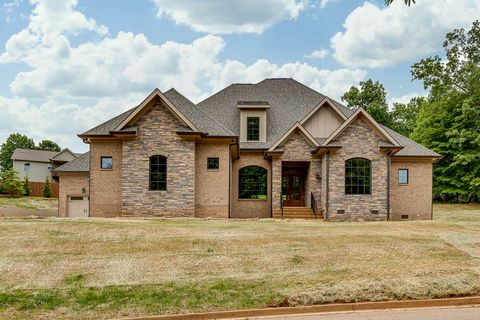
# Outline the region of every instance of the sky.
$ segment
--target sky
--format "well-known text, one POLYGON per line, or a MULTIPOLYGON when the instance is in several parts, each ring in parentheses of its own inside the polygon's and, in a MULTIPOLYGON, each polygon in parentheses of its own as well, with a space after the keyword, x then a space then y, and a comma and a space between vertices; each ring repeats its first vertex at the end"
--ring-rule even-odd
POLYGON ((78 138, 78 134, 138 104, 155 88, 165 91, 173 87, 195 103, 233 83, 256 83, 265 78, 291 77, 338 101, 350 87, 370 78, 382 82, 388 93, 388 102, 407 102, 411 97, 425 95, 421 82, 411 80, 411 65, 426 57, 443 54, 442 43, 446 33, 456 28, 469 28, 474 20, 480 18, 480 0, 417 0, 417 4, 408 7, 398 0, 387 8, 382 0, 91 0, 2 0, 0 4, 0 144, 10 133, 19 132, 33 138, 37 143, 43 139, 50 139, 77 152, 87 151, 89 147, 78 138))

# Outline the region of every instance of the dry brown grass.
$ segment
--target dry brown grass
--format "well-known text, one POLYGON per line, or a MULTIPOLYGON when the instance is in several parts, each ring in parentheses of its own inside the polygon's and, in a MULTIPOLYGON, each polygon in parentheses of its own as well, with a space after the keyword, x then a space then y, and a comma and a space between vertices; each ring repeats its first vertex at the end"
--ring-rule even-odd
POLYGON ((77 318, 145 314, 159 312, 174 312, 260 306, 285 300, 291 305, 322 303, 337 301, 358 301, 437 297, 480 294, 480 206, 439 205, 435 207, 435 220, 414 222, 338 223, 260 220, 246 221, 223 220, 163 219, 134 220, 122 219, 71 220, 55 219, 29 220, 4 220, 0 222, 0 289, 4 292, 23 292, 34 290, 73 292, 68 303, 60 303, 47 312, 41 308, 23 308, 0 301, 1 310, 10 316, 41 315, 45 317, 65 315, 77 318), (229 286, 241 285, 253 300, 239 304, 214 301, 198 303, 203 305, 163 302, 161 306, 149 307, 130 297, 131 305, 104 304, 99 307, 84 309, 75 302, 75 293, 72 288, 126 288, 131 285, 136 291, 154 292, 158 287, 181 286, 182 293, 188 300, 189 294, 186 288, 201 286, 226 280, 229 286), (268 297, 261 294, 268 291, 268 297))

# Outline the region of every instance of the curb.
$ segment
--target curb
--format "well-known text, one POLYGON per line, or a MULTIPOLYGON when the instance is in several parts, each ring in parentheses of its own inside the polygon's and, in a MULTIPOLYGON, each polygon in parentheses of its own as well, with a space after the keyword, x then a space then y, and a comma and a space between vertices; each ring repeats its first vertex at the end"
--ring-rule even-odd
POLYGON ((252 309, 212 312, 169 315, 150 316, 142 317, 118 318, 118 320, 189 320, 212 319, 243 318, 251 317, 270 316, 289 315, 313 313, 332 312, 358 311, 363 310, 399 309, 410 308, 446 307, 453 306, 480 305, 480 296, 475 296, 471 297, 449 298, 437 299, 415 300, 387 301, 381 302, 341 303, 308 306, 252 309))

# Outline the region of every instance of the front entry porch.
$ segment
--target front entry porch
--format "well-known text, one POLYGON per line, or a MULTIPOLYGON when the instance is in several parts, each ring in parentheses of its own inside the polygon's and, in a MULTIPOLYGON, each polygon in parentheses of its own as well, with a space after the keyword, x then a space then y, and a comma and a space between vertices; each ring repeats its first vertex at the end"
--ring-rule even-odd
POLYGON ((314 219, 318 218, 316 211, 316 201, 311 197, 310 190, 309 172, 310 168, 310 162, 306 161, 282 161, 281 168, 281 197, 280 210, 274 211, 273 217, 276 218, 299 219, 314 219))

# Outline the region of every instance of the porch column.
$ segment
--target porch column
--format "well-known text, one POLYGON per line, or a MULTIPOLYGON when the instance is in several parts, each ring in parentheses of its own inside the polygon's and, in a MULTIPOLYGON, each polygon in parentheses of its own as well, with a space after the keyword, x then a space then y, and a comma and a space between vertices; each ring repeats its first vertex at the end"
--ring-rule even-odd
POLYGON ((272 160, 272 209, 273 213, 280 212, 281 187, 282 175, 282 162, 280 157, 273 157, 272 160))

